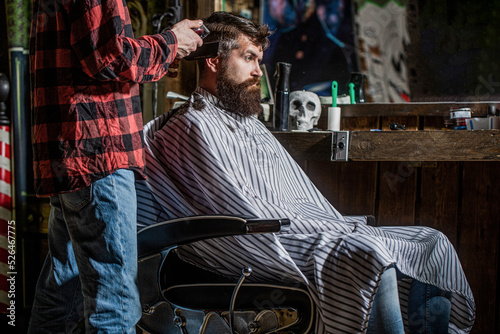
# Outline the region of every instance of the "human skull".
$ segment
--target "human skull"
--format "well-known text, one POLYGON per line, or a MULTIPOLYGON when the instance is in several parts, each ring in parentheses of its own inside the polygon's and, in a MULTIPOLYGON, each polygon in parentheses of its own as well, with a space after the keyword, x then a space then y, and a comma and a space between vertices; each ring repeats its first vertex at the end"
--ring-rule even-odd
POLYGON ((292 124, 296 124, 298 130, 306 131, 311 129, 315 127, 318 123, 319 118, 321 114, 321 103, 319 97, 315 93, 307 91, 294 91, 290 93, 290 111, 289 113, 292 118, 292 124))

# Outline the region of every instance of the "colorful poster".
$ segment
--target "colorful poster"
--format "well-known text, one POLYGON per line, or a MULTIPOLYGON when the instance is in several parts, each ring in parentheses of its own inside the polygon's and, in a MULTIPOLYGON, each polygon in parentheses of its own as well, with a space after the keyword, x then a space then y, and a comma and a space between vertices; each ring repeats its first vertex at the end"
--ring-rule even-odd
POLYGON ((319 95, 331 95, 331 82, 335 79, 339 84, 339 94, 347 93, 347 86, 351 73, 359 71, 359 63, 357 53, 355 32, 353 22, 353 0, 263 0, 262 9, 263 22, 276 32, 271 37, 271 46, 264 54, 264 63, 268 69, 270 75, 273 76, 276 62, 283 62, 292 64, 290 82, 291 90, 306 90, 314 92, 319 95))

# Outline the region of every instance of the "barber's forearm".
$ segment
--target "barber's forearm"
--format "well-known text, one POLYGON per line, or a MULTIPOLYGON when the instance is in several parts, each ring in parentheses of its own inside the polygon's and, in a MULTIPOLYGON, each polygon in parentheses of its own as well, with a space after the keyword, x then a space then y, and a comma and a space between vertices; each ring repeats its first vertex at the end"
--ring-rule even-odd
POLYGON ((160 79, 167 73, 169 65, 174 61, 177 50, 177 45, 173 36, 163 33, 158 35, 146 36, 136 40, 131 38, 121 38, 115 42, 115 45, 111 46, 101 58, 101 52, 95 52, 82 61, 82 68, 87 75, 94 79, 102 81, 112 81, 135 82, 139 83, 155 81, 160 79))
POLYGON ((169 65, 174 61, 177 51, 177 40, 174 34, 168 31, 155 35, 144 36, 135 40, 132 36, 130 24, 126 24, 127 18, 125 7, 119 2, 110 2, 93 8, 81 16, 75 15, 75 11, 87 9, 83 3, 71 13, 79 18, 73 22, 71 31, 72 47, 81 65, 82 70, 91 78, 99 81, 146 82, 158 80, 168 72, 169 65))

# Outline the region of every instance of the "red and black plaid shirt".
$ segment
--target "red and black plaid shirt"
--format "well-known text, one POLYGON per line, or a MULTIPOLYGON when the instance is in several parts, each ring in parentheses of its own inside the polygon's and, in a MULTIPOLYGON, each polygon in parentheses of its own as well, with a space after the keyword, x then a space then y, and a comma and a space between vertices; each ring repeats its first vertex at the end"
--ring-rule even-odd
POLYGON ((30 47, 30 65, 32 85, 32 135, 34 155, 35 189, 39 197, 83 188, 121 168, 136 170, 143 175, 144 167, 142 130, 143 124, 139 91, 139 83, 158 80, 165 75, 177 52, 177 42, 173 33, 169 32, 134 39, 129 14, 125 0, 34 0, 32 28, 30 47))

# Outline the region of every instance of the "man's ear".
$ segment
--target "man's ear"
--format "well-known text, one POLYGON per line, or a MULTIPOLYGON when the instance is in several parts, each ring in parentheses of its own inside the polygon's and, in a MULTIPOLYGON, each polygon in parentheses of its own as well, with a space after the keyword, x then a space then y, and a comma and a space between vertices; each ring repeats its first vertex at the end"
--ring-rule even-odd
POLYGON ((218 56, 214 58, 209 58, 205 59, 205 65, 210 71, 214 73, 218 72, 219 68, 220 61, 221 61, 219 56, 218 56))

